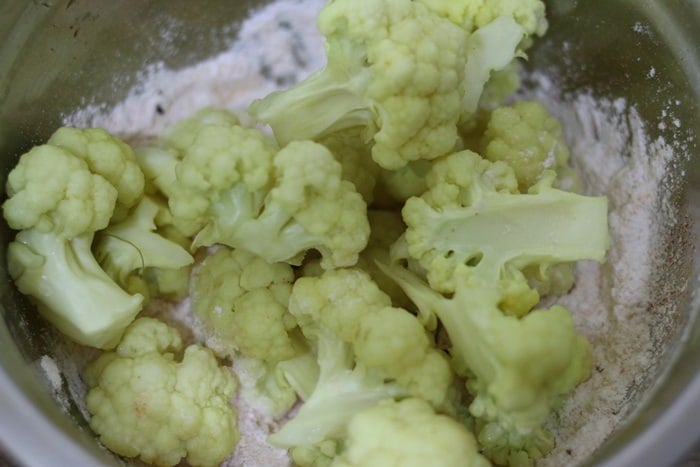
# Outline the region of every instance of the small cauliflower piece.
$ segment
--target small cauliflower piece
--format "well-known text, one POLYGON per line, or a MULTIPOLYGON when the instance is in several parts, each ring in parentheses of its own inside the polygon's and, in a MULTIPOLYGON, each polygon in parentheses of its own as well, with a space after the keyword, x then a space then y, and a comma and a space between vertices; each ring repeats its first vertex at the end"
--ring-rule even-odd
MULTIPOLYGON (((171 279, 189 275, 190 267, 194 261, 192 255, 178 243, 169 239, 158 232, 155 222, 160 206, 151 196, 147 195, 122 219, 110 225, 97 234, 93 248, 96 258, 105 271, 126 290, 137 292, 149 297, 173 292, 173 287, 169 286, 171 279)), ((187 289, 187 280, 183 284, 178 280, 176 289, 187 289)), ((182 296, 185 291, 181 290, 174 295, 182 296)))
MULTIPOLYGON (((572 170, 568 167, 569 151, 565 142, 560 124, 541 103, 534 101, 519 101, 509 106, 499 107, 492 112, 481 141, 481 154, 490 161, 503 161, 512 167, 518 182, 519 191, 525 193, 540 180, 545 170, 554 170, 566 177, 572 177, 572 170)), ((567 190, 580 184, 575 179, 563 182, 567 190)))
POLYGON ((220 367, 212 352, 198 345, 191 345, 183 350, 183 343, 177 330, 153 318, 139 318, 128 327, 121 341, 114 351, 103 354, 86 368, 84 378, 90 389, 87 395, 87 408, 91 415, 89 423, 104 445, 117 454, 161 466, 174 466, 184 460, 193 466, 216 466, 229 456, 239 439, 235 408, 229 403, 236 390, 236 379, 228 369, 220 367))
POLYGON ((191 304, 195 314, 214 337, 210 344, 221 356, 233 356, 239 352, 247 357, 273 362, 289 359, 298 353, 293 335, 296 324, 295 318, 286 311, 294 277, 292 267, 285 263, 268 263, 261 258, 244 250, 222 247, 202 261, 193 274, 191 292, 191 304))
POLYGON ((411 161, 401 168, 396 170, 389 170, 383 169, 379 172, 375 189, 375 199, 377 200, 375 204, 385 209, 400 208, 407 199, 413 196, 420 196, 427 188, 425 177, 429 171, 431 166, 431 161, 423 159, 411 161))
POLYGON ((356 268, 347 268, 327 271, 318 277, 303 277, 296 280, 293 287, 293 294, 290 298, 290 310, 294 315, 301 326, 309 332, 323 320, 324 325, 330 326, 341 340, 349 342, 357 338, 359 331, 359 325, 363 316, 381 308, 391 306, 391 299, 375 283, 366 272, 356 268))
POLYGON ((410 398, 397 402, 389 400, 363 410, 354 416, 349 423, 347 440, 341 454, 331 462, 331 467, 384 467, 388 466, 417 467, 431 466, 440 467, 489 467, 489 461, 479 454, 478 447, 473 435, 465 426, 448 416, 436 413, 428 403, 419 398, 410 398))

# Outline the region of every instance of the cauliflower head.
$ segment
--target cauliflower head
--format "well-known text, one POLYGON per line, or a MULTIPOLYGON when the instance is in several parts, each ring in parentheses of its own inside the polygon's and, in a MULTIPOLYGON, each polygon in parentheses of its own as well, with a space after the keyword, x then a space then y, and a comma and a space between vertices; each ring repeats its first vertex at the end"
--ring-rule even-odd
POLYGON ((592 357, 589 342, 575 331, 571 315, 565 308, 555 305, 548 309, 529 310, 521 317, 506 314, 502 309, 502 301, 514 298, 506 285, 481 277, 465 264, 455 270, 456 290, 450 299, 432 289, 420 277, 399 266, 385 266, 385 271, 398 282, 419 308, 436 314, 450 339, 452 364, 455 371, 466 378, 468 390, 473 398, 468 411, 477 421, 479 441, 484 450, 492 459, 515 458, 533 461, 547 453, 552 446, 551 438, 543 426, 550 413, 590 374, 592 357))
POLYGON ((295 316, 316 357, 319 370, 313 389, 292 419, 286 422, 280 430, 268 438, 273 445, 290 448, 299 455, 303 452, 317 452, 320 444, 326 441, 340 441, 345 435, 348 419, 358 411, 385 399, 410 395, 423 398, 436 407, 445 408, 454 376, 443 353, 436 349, 433 340, 414 315, 403 309, 390 307, 390 298, 380 291, 366 272, 354 268, 327 271, 321 276, 300 278, 295 282, 290 299, 290 312, 295 316))
POLYGON ((331 467, 383 467, 387 466, 422 467, 427 465, 445 467, 487 467, 491 464, 486 458, 479 454, 478 447, 473 435, 467 428, 449 416, 436 413, 430 404, 418 398, 408 398, 398 401, 388 400, 363 410, 355 415, 349 422, 347 439, 341 452, 331 463, 331 467))
MULTIPOLYGON (((481 155, 491 161, 504 161, 514 170, 520 192, 525 193, 540 180, 546 170, 563 171, 565 176, 570 176, 572 171, 568 170, 569 150, 564 140, 561 127, 557 119, 552 116, 542 104, 536 101, 519 101, 509 106, 499 107, 492 112, 481 140, 481 155)), ((572 180, 566 183, 567 192, 579 184, 572 180)))
POLYGON ((10 227, 19 231, 8 247, 7 258, 9 272, 20 292, 30 297, 38 306, 39 312, 59 330, 78 343, 99 348, 108 348, 116 345, 123 331, 141 309, 143 296, 126 292, 100 267, 91 249, 95 232, 106 227, 112 219, 119 196, 119 190, 107 179, 94 171, 86 161, 70 150, 50 143, 35 147, 21 156, 17 164, 9 173, 6 187, 8 198, 3 204, 3 214, 10 227))
POLYGON ((250 251, 271 263, 282 261, 299 265, 308 250, 319 250, 323 257, 322 266, 326 268, 353 265, 366 244, 369 233, 365 202, 352 183, 343 179, 341 165, 324 145, 310 141, 295 141, 280 149, 261 130, 241 126, 235 117, 226 118, 227 113, 205 109, 195 116, 176 125, 162 142, 163 148, 150 148, 139 153, 149 177, 168 199, 172 224, 185 235, 193 236, 192 248, 221 244, 250 251))
POLYGON ((89 423, 106 447, 118 454, 162 466, 174 466, 184 460, 193 466, 217 466, 230 455, 239 439, 235 409, 230 403, 237 386, 233 373, 219 365, 211 351, 198 345, 191 345, 184 349, 178 330, 152 318, 139 318, 128 327, 121 341, 114 351, 105 353, 87 367, 84 376, 90 389, 87 395, 87 408, 91 415, 89 423))
POLYGON ((398 169, 411 160, 435 158, 450 151, 458 140, 456 126, 460 113, 461 85, 466 59, 465 49, 466 33, 462 28, 432 12, 421 3, 408 0, 341 0, 326 3, 318 18, 318 27, 327 40, 327 67, 292 88, 272 94, 254 103, 250 110, 254 117, 270 125, 281 144, 298 139, 314 139, 345 128, 361 127, 365 129, 365 140, 373 142, 372 156, 379 166, 389 169, 398 169))
POLYGON ((513 170, 502 161, 491 162, 468 150, 453 154, 435 163, 427 178, 428 190, 423 196, 409 199, 401 211, 407 226, 405 238, 409 255, 418 260, 425 269, 431 286, 442 292, 454 292, 453 270, 460 264, 472 267, 487 281, 497 282, 505 275, 519 274, 526 266, 537 265, 544 269, 552 265, 584 259, 603 261, 609 241, 607 226, 607 199, 603 197, 588 197, 552 188, 554 173, 550 171, 526 194, 519 193, 513 170))
POLYGON ((234 356, 239 352, 244 356, 271 362, 276 362, 294 357, 297 353, 294 335, 297 320, 286 311, 295 275, 290 265, 283 263, 268 263, 261 258, 244 250, 221 247, 207 257, 196 269, 192 277, 191 304, 195 314, 213 336, 210 346, 223 356, 234 356))

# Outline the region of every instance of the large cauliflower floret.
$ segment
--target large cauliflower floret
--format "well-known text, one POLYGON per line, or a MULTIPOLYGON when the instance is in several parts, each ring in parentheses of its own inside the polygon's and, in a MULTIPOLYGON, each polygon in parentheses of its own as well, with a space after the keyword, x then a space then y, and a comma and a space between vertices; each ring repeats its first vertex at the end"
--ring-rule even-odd
POLYGON ((239 439, 235 410, 230 403, 236 389, 236 379, 230 371, 220 366, 210 350, 194 344, 184 349, 178 331, 152 318, 139 318, 128 327, 121 342, 113 352, 105 353, 87 367, 84 376, 90 389, 87 396, 87 408, 91 414, 90 425, 105 446, 118 454, 162 466, 173 466, 184 460, 193 466, 216 466, 229 456, 239 439))
POLYGON ((327 67, 294 87, 268 96, 252 105, 251 112, 254 117, 270 125, 281 144, 298 139, 313 139, 346 128, 365 127, 365 139, 373 141, 372 158, 384 168, 397 169, 411 160, 437 157, 450 151, 457 140, 456 124, 459 116, 462 97, 461 84, 466 61, 465 46, 467 34, 464 30, 448 20, 433 13, 420 3, 409 0, 340 0, 327 3, 318 18, 318 27, 327 40, 327 67))
POLYGON ((427 313, 436 313, 450 338, 452 363, 456 372, 467 378, 467 388, 474 398, 468 410, 477 420, 477 436, 484 451, 491 459, 500 463, 518 459, 526 465, 546 454, 553 444, 543 425, 548 416, 575 387, 589 376, 591 367, 591 350, 586 338, 576 333, 570 313, 562 307, 554 306, 548 309, 527 310, 523 317, 509 316, 501 308, 502 303, 511 299, 509 287, 481 276, 469 266, 461 265, 455 271, 456 290, 451 298, 447 298, 432 289, 414 274, 398 266, 385 266, 387 273, 399 283, 410 298, 427 313))
POLYGON ((492 112, 481 140, 481 154, 490 161, 503 161, 513 168, 520 192, 525 193, 540 180, 546 170, 554 170, 565 178, 558 185, 564 185, 568 192, 579 185, 572 170, 568 167, 569 151, 564 140, 560 124, 541 103, 534 101, 519 101, 510 106, 499 107, 492 112))
POLYGON ((453 377, 446 357, 434 347, 434 342, 414 315, 402 309, 390 307, 390 298, 382 293, 367 274, 357 269, 339 269, 325 272, 322 276, 300 278, 295 282, 289 304, 290 312, 296 317, 305 336, 313 346, 319 368, 318 378, 313 389, 293 418, 268 440, 281 447, 308 448, 328 440, 339 440, 343 438, 348 420, 358 411, 385 399, 410 395, 423 398, 441 409, 446 404, 453 377))
POLYGON ((214 337, 209 345, 223 356, 233 356, 240 352, 243 356, 273 362, 289 359, 297 354, 293 335, 296 324, 295 318, 286 311, 294 277, 292 267, 285 263, 268 263, 261 258, 242 250, 222 247, 206 258, 196 269, 192 280, 191 295, 192 307, 196 315, 214 337))
POLYGON ((40 145, 21 156, 17 164, 9 174, 6 187, 8 198, 3 205, 3 213, 10 227, 17 230, 35 229, 44 232, 55 231, 68 238, 78 236, 86 232, 92 232, 105 228, 110 221, 117 197, 117 189, 101 176, 91 171, 87 163, 70 152, 52 145, 40 145))
POLYGON ((551 188, 554 173, 550 172, 526 194, 518 193, 512 169, 501 161, 492 163, 469 151, 463 151, 449 156, 435 164, 427 180, 429 190, 421 197, 408 199, 402 211, 407 227, 405 238, 408 253, 426 269, 431 286, 442 292, 454 292, 453 270, 460 264, 465 264, 479 271, 484 280, 497 282, 506 275, 512 275, 531 265, 539 265, 544 271, 550 265, 584 259, 603 261, 608 244, 607 221, 607 200, 603 197, 588 197, 551 188))
POLYGON ((81 344, 103 348, 115 345, 124 329, 141 309, 143 298, 140 294, 130 295, 119 287, 99 265, 91 250, 94 233, 108 225, 118 202, 119 190, 100 174, 96 173, 84 159, 67 149, 51 144, 45 144, 34 148, 23 155, 8 176, 7 187, 8 198, 3 205, 3 214, 10 227, 19 231, 8 249, 8 270, 20 291, 34 299, 39 305, 39 311, 62 332, 81 344))
POLYGON ((148 176, 169 200, 173 225, 185 234, 194 236, 192 247, 222 244, 247 250, 271 262, 287 261, 291 264, 299 264, 308 250, 313 249, 321 252, 323 268, 354 265, 359 252, 365 247, 369 233, 365 202, 351 183, 342 179, 342 166, 325 146, 311 141, 295 141, 280 149, 260 130, 240 126, 234 117, 226 118, 222 112, 206 109, 192 119, 180 123, 185 134, 166 137, 163 142, 164 148, 152 148, 139 152, 148 176))
POLYGON ((487 459, 480 455, 473 435, 467 428, 455 420, 445 415, 437 414, 429 404, 419 398, 409 398, 398 402, 388 400, 363 410, 353 417, 349 423, 347 440, 341 454, 331 462, 331 467, 383 467, 390 466, 413 467, 435 466, 446 467, 488 467, 490 464, 487 459))

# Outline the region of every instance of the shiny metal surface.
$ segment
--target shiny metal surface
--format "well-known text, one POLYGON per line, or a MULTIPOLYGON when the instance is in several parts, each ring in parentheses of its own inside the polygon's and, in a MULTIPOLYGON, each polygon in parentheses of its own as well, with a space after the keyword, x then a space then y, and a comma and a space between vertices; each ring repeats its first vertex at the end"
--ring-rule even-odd
MULTIPOLYGON (((676 229, 670 229, 664 246, 669 261, 659 269, 655 284, 660 299, 680 310, 674 328, 664 331, 663 372, 650 376, 631 418, 591 459, 589 465, 640 466, 670 465, 700 437, 700 323, 697 319, 698 299, 693 293, 697 288, 696 236, 700 233, 700 154, 697 141, 700 136, 700 0, 550 0, 551 33, 530 53, 530 66, 542 70, 557 70, 562 90, 592 88, 598 96, 625 97, 656 132, 671 139, 679 136, 657 128, 662 104, 672 98, 681 101, 678 117, 685 123, 682 139, 690 141, 677 169, 685 184, 668 184, 676 203, 688 213, 676 229), (657 70, 658 80, 642 79, 651 65, 657 70), (642 25, 649 34, 635 34, 635 26, 642 25)), ((88 102, 118 103, 134 82, 135 73, 147 64, 161 61, 176 69, 221 51, 233 40, 238 19, 256 2, 251 0, 194 2, 186 0, 121 1, 51 0, 18 1, 0 0, 0 184, 4 185, 6 171, 26 148, 45 139, 61 122, 61 115, 88 102)), ((67 414, 58 406, 30 363, 45 353, 54 334, 13 288, 5 270, 0 272, 0 445, 25 466, 108 464, 119 462, 98 446, 77 410, 72 406, 67 414)), ((12 236, 4 225, 0 230, 0 265, 4 265, 4 247, 12 236)))

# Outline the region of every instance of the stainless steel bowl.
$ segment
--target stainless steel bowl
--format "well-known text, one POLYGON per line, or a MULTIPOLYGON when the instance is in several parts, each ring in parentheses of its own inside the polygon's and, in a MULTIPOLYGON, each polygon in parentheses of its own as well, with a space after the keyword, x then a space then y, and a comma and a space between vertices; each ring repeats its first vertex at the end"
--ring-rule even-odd
MULTIPOLYGON (((528 67, 556 75, 558 88, 565 92, 587 88, 599 97, 623 97, 636 108, 653 136, 663 136, 669 141, 683 137, 686 149, 678 151, 674 182, 663 185, 682 214, 664 234, 663 255, 652 284, 655 299, 648 305, 674 308, 674 326, 663 333, 663 346, 658 347, 660 366, 643 380, 636 403, 627 419, 587 462, 591 465, 640 466, 668 466, 689 450, 700 435, 700 323, 698 319, 696 235, 700 232, 700 155, 696 139, 700 137, 700 0, 553 0, 549 2, 551 27, 546 38, 532 50, 528 67), (679 101, 675 116, 684 123, 683 132, 665 130, 661 122, 664 102, 679 101), (651 67, 657 72, 657 79, 645 79, 651 67)), ((113 104, 125 97, 137 74, 147 64, 162 61, 170 68, 181 68, 223 50, 230 44, 239 21, 257 2, 251 0, 192 2, 187 0, 151 1, 89 2, 81 0, 0 1, 0 185, 21 152, 45 139, 61 122, 62 116, 89 102, 113 104)), ((55 400, 51 386, 38 373, 35 362, 51 352, 55 334, 12 286, 5 270, 1 270, 0 288, 0 445, 17 463, 29 466, 58 465, 109 465, 120 462, 99 446, 74 402, 55 400)), ((6 245, 13 235, 5 226, 0 229, 1 245, 6 245)), ((0 250, 0 264, 4 265, 4 246, 0 250)))

